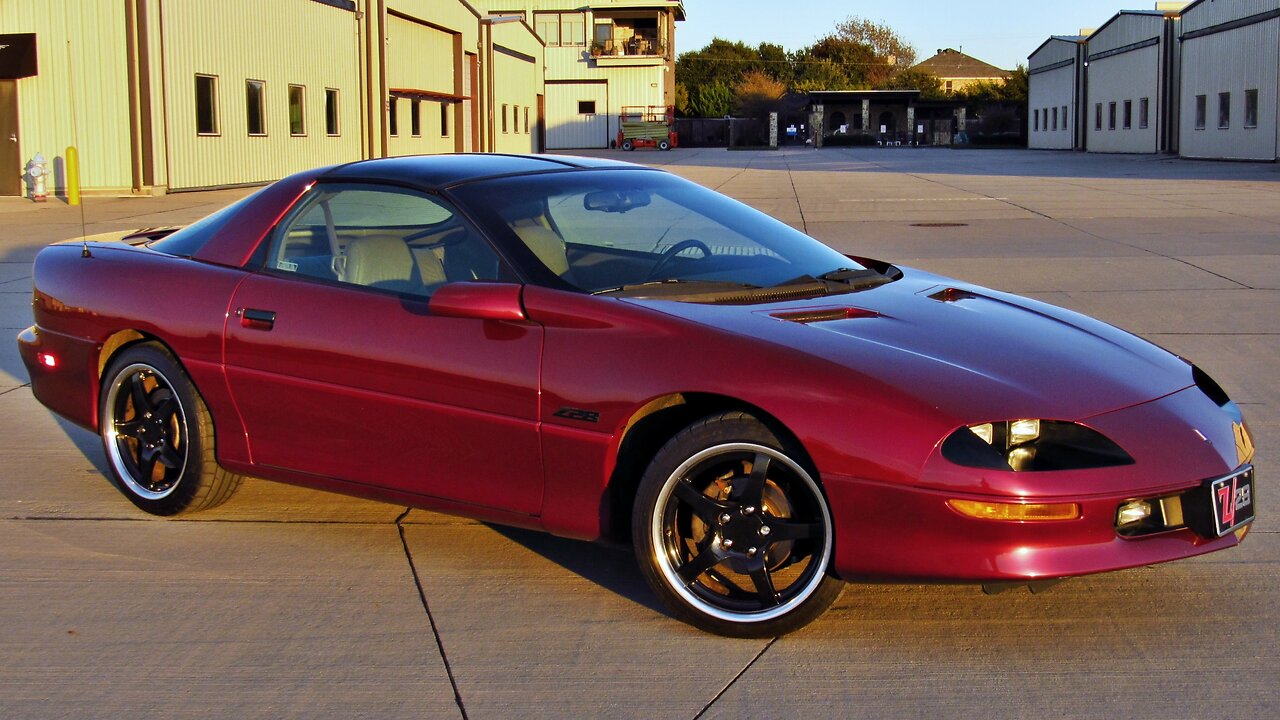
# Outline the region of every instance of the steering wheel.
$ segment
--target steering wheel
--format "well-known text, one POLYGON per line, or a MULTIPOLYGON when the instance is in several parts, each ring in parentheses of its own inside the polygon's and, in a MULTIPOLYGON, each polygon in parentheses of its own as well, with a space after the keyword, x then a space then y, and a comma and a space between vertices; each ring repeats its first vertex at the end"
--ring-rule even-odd
POLYGON ((710 257, 712 253, 709 247, 701 241, 696 239, 687 239, 677 243, 665 250, 644 278, 643 282, 649 282, 655 279, 666 266, 680 253, 691 248, 696 248, 701 251, 704 259, 710 257))

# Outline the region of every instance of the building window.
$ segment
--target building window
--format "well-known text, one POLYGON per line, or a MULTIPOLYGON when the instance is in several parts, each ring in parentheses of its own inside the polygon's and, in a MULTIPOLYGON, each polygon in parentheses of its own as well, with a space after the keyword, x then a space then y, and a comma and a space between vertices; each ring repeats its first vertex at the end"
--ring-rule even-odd
POLYGON ((1228 129, 1230 126, 1230 92, 1218 93, 1219 106, 1218 123, 1218 129, 1228 129))
POLYGON ((566 46, 585 46, 585 14, 580 13, 534 12, 536 33, 543 39, 547 47, 566 46))
POLYGON ((304 105, 304 87, 299 85, 290 85, 288 89, 289 120, 290 128, 290 134, 294 136, 301 136, 306 135, 304 105))
POLYGON ((1116 130, 1117 124, 1117 102, 1110 102, 1108 106, 1109 115, 1108 124, 1108 130, 1112 131, 1116 130))
POLYGON ((417 137, 421 137, 421 127, 420 100, 415 98, 410 101, 411 127, 411 135, 417 137))
POLYGON ((578 114, 596 114, 596 105, 595 101, 578 101, 578 114))
POLYGON ((1040 109, 1033 109, 1033 131, 1039 131, 1040 127, 1040 109))
POLYGON ((1058 130, 1058 108, 1055 106, 1052 110, 1052 130, 1058 130))
POLYGON ((266 136, 265 121, 265 82, 254 80, 246 80, 246 96, 247 126, 248 134, 252 136, 266 136))
POLYGON ((388 105, 388 131, 390 136, 398 136, 398 98, 393 96, 389 98, 388 105))
POLYGON ((1139 129, 1147 129, 1149 126, 1149 98, 1144 97, 1139 100, 1139 129))
POLYGON ((1258 107, 1258 89, 1245 90, 1245 106, 1244 127, 1252 129, 1257 127, 1258 107))
POLYGON ((503 104, 501 108, 501 130, 503 134, 508 133, 508 104, 503 104))
POLYGON ((217 77, 206 75, 195 75, 196 110, 196 127, 198 135, 215 135, 219 134, 218 122, 217 77))
POLYGON ((945 91, 949 94, 953 92, 953 81, 947 80, 945 83, 945 91))
POLYGON ((326 87, 325 93, 326 97, 325 111, 326 127, 326 134, 330 136, 338 136, 340 133, 338 101, 339 90, 326 87))
POLYGON ((440 117, 441 137, 449 137, 450 133, 449 129, 450 123, 449 113, 450 107, 449 103, 442 102, 440 105, 440 117))
POLYGON ((529 118, 530 108, 526 106, 524 109, 524 121, 525 133, 527 136, 530 132, 530 127, 529 118))
POLYGON ((520 126, 519 113, 520 107, 512 105, 512 132, 518 134, 520 131, 520 126))
POLYGON ((1132 100, 1125 100, 1123 108, 1123 128, 1127 130, 1132 128, 1132 100))
POLYGON ((1102 130, 1102 103, 1099 103, 1093 107, 1093 130, 1102 130))
POLYGON ((1068 106, 1063 105, 1062 108, 1062 129, 1067 130, 1069 126, 1068 119, 1068 106))
POLYGON ((1195 99, 1195 129, 1202 130, 1206 128, 1207 102, 1207 96, 1203 95, 1197 95, 1195 99))

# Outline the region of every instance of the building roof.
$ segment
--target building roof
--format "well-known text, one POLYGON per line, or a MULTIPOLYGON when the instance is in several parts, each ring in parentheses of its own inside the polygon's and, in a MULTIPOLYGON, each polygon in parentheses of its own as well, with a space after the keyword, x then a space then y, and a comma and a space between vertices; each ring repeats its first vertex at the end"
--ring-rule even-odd
POLYGON ((941 78, 964 78, 1003 79, 1008 77, 1010 72, 992 65, 954 49, 949 48, 939 50, 934 56, 915 65, 913 69, 925 70, 941 78))

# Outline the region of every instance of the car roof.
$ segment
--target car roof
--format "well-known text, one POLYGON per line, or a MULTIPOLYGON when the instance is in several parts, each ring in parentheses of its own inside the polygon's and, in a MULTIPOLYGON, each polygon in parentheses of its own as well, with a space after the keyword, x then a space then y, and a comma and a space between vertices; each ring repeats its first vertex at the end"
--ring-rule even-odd
POLYGON ((599 169, 612 168, 645 169, 644 166, 619 161, 597 158, 555 155, 523 155, 472 153, 390 157, 354 162, 338 166, 323 173, 316 179, 325 180, 353 180, 407 182, 423 187, 440 188, 465 182, 494 177, 580 169, 599 169))

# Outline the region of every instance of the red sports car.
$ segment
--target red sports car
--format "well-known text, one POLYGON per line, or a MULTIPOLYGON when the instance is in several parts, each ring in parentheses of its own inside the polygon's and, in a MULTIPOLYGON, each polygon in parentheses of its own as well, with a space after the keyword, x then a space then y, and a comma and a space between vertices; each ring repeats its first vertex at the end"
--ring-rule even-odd
POLYGON ((48 247, 34 262, 34 325, 18 337, 36 397, 55 412, 100 434, 114 479, 125 496, 146 512, 164 515, 206 509, 228 499, 246 474, 577 537, 631 541, 645 578, 674 614, 708 632, 771 637, 804 626, 832 603, 846 579, 893 578, 1002 584, 1031 583, 1188 557, 1237 545, 1254 517, 1252 443, 1238 408, 1204 371, 1149 343, 1098 321, 1046 304, 879 261, 848 257, 757 211, 665 172, 610 161, 550 156, 459 155, 381 159, 319 169, 288 177, 188 227, 77 240, 48 247))

